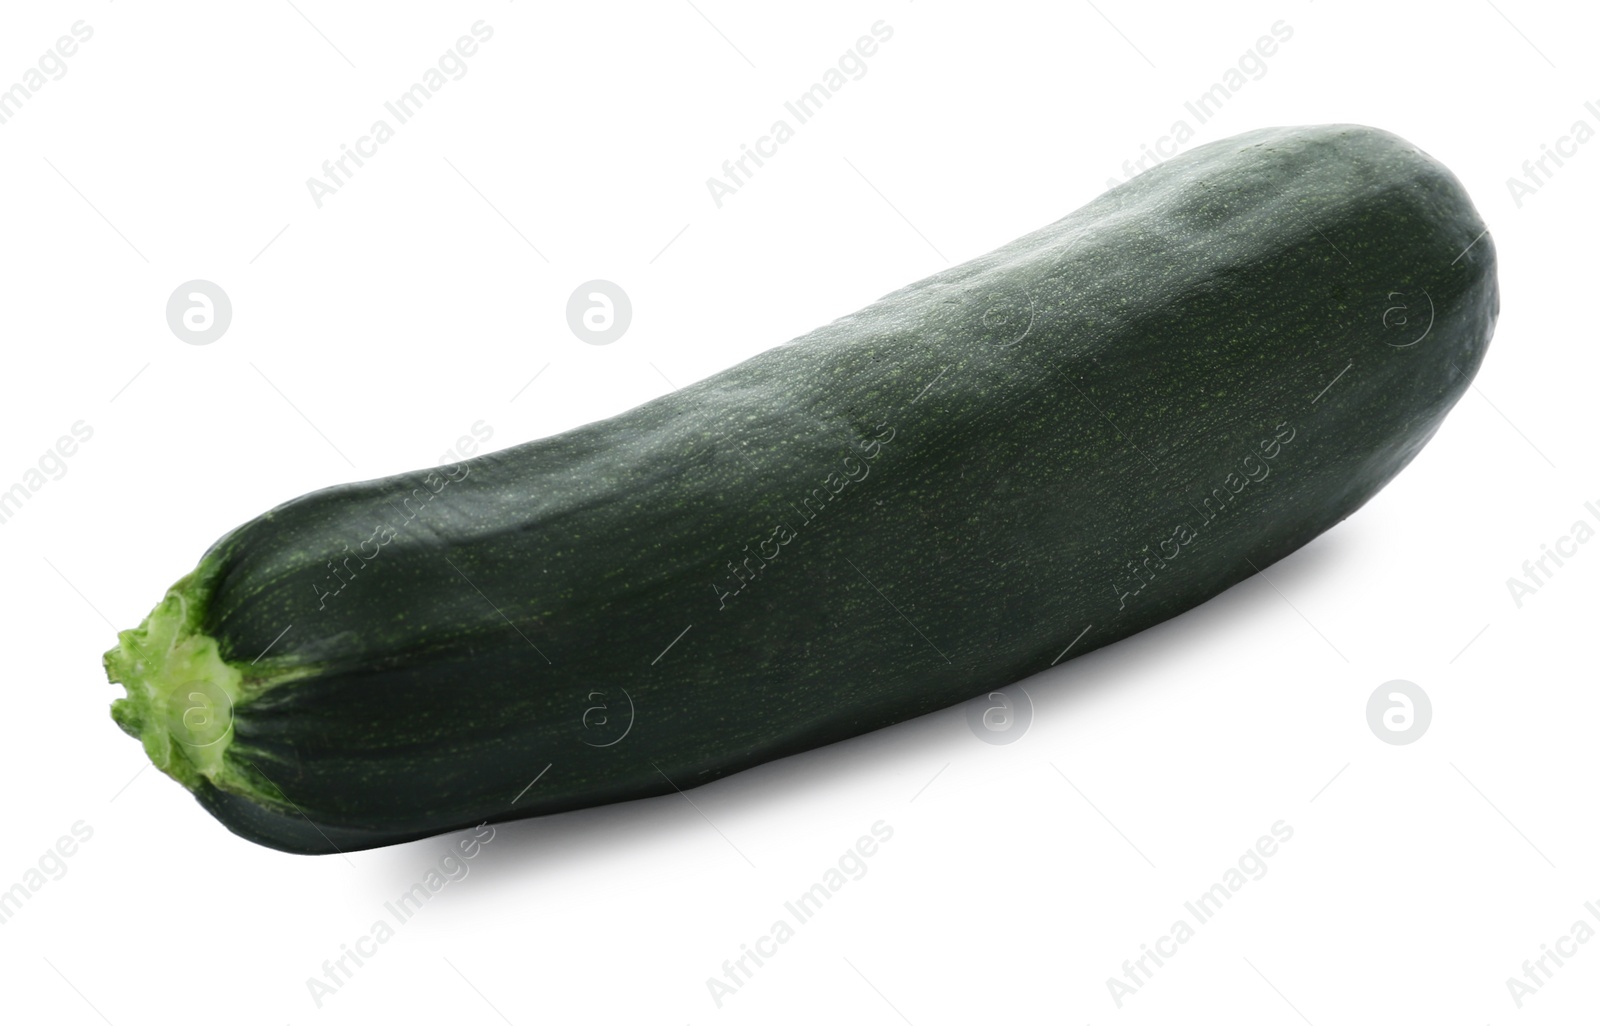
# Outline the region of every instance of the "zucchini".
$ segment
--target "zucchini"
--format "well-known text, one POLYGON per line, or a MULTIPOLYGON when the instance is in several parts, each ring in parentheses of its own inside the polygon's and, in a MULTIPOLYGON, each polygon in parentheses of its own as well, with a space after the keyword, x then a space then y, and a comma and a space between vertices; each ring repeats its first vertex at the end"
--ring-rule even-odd
POLYGON ((1354 512, 1418 453, 1479 368, 1499 309, 1493 243, 1459 182, 1437 161, 1395 136, 1362 126, 1263 129, 1197 148, 1120 185, 1063 219, 700 382, 610 419, 434 470, 326 488, 287 502, 224 535, 103 661, 127 693, 112 706, 115 721, 231 831, 297 854, 351 851, 493 822, 669 793, 969 699, 1175 616, 1282 558, 1354 512))

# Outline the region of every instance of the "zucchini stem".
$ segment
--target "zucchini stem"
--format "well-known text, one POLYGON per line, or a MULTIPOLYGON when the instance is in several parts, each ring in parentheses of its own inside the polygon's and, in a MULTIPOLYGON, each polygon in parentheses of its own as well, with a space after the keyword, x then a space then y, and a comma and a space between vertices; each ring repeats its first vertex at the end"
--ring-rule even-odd
POLYGON ((114 720, 127 733, 140 739, 148 756, 158 768, 194 792, 207 780, 218 785, 224 775, 235 776, 225 768, 224 755, 233 738, 233 707, 241 698, 243 672, 223 659, 215 639, 201 632, 199 625, 204 587, 199 568, 175 583, 138 628, 118 632, 119 645, 103 654, 103 663, 110 682, 123 684, 127 695, 114 701, 111 712, 114 720))

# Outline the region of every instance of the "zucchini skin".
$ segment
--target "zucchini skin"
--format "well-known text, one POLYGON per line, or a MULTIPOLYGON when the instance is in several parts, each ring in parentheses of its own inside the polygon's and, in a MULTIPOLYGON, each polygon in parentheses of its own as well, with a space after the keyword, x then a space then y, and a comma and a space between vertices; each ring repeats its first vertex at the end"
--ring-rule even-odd
POLYGON ((285 503, 223 536, 180 585, 200 632, 244 678, 223 760, 234 775, 188 781, 201 804, 234 833, 279 850, 313 855, 369 848, 477 825, 669 793, 954 704, 1047 669, 1070 642, 1076 657, 1184 612, 1295 550, 1355 511, 1416 455, 1479 369, 1499 310, 1493 242, 1459 182, 1439 163, 1396 136, 1358 125, 1260 129, 1191 150, 1121 185, 1058 221, 729 369, 616 417, 443 468, 323 489, 285 503))

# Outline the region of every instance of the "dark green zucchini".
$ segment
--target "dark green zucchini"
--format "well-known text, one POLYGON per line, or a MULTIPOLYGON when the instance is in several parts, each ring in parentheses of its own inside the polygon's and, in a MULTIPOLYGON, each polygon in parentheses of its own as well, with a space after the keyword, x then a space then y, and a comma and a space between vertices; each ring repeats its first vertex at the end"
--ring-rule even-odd
POLYGON ((608 420, 437 470, 327 488, 280 505, 219 539, 146 620, 104 658, 110 678, 127 686, 114 719, 229 829, 256 842, 303 854, 367 848, 478 824, 669 793, 966 700, 1143 629, 1192 607, 1293 551, 1352 513, 1416 455, 1480 367, 1498 310, 1493 243, 1458 181, 1435 160, 1393 135, 1353 125, 1260 130, 1198 148, 1121 185, 1061 220, 707 379, 608 420))

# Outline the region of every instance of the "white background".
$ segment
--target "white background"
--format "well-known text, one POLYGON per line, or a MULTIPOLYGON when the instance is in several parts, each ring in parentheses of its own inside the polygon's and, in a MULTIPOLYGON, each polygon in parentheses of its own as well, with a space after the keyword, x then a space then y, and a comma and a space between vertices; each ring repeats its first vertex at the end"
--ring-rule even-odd
POLYGON ((1600 503, 1594 460, 1594 197, 1600 143, 1586 144, 1519 206, 1506 182, 1600 102, 1591 51, 1599 24, 1576 5, 1534 2, 1173 4, 880 2, 547 4, 114 3, 7 5, 0 28, 0 86, 19 79, 79 19, 94 35, 0 130, 5 377, 0 490, 17 481, 79 419, 94 435, 0 530, 7 650, 0 888, 12 886, 80 819, 94 834, 0 931, 0 1018, 21 1023, 465 1021, 685 1023, 1573 1022, 1600 999, 1600 942, 1584 945, 1518 1010, 1505 983, 1599 902, 1594 627, 1600 544, 1587 544, 1519 608, 1505 583, 1600 503), (610 415, 709 374, 1075 210, 1183 117, 1197 130, 1191 146, 1264 125, 1356 121, 1400 133, 1457 172, 1492 231, 1501 262, 1502 318, 1478 380, 1414 464, 1356 515, 1293 556, 1175 621, 1027 680, 1034 720, 1015 744, 980 743, 959 707, 679 795, 509 825, 319 1009, 306 984, 448 852, 449 836, 354 855, 306 859, 250 845, 219 826, 112 724, 99 657, 221 533, 280 501, 320 486, 431 465, 479 420, 500 447, 610 415), (894 37, 720 209, 705 185, 880 18, 894 37), (305 186, 480 18, 494 37, 320 209, 305 186), (1280 819, 1293 839, 1119 1009, 1106 985, 1280 819), (880 819, 894 836, 719 1009, 707 986, 880 819), (591 278, 613 279, 631 295, 635 320, 615 345, 584 345, 566 325, 567 295, 591 278), (233 300, 233 324, 213 345, 185 345, 163 317, 172 290, 194 278, 216 281, 233 300), (1411 745, 1386 744, 1367 726, 1367 697, 1396 677, 1417 682, 1433 700, 1432 727, 1411 745), (1184 110, 1280 20, 1294 35, 1204 126, 1184 110))

